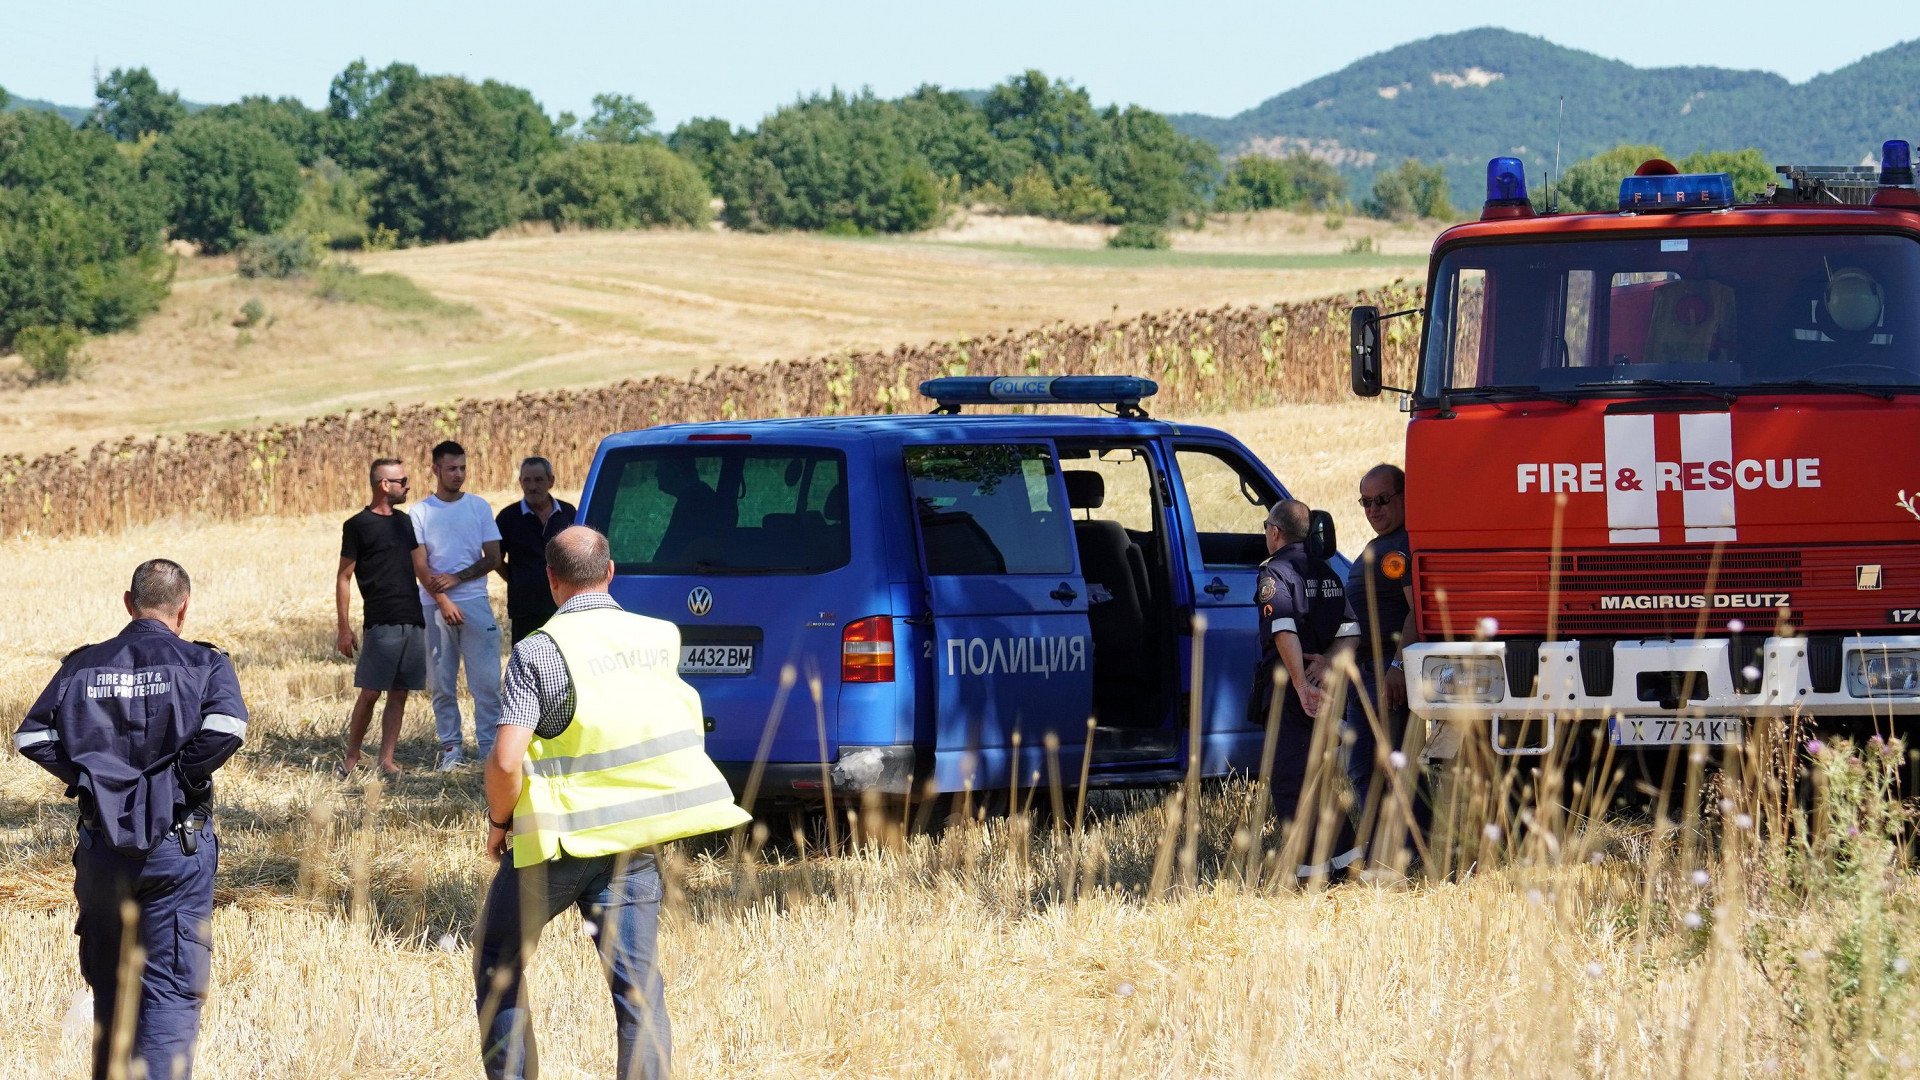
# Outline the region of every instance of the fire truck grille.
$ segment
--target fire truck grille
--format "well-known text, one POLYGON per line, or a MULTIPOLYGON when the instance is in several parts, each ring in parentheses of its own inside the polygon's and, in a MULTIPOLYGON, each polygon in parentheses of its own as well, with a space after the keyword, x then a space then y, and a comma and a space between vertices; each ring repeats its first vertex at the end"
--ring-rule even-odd
POLYGON ((1422 602, 1422 634, 1432 639, 1471 637, 1493 619, 1500 637, 1637 636, 1681 637, 1774 632, 1783 625, 1802 631, 1861 630, 1888 625, 1894 595, 1903 595, 1920 576, 1920 545, 1875 544, 1794 547, 1762 546, 1692 549, 1441 552, 1416 553, 1416 582, 1422 602))

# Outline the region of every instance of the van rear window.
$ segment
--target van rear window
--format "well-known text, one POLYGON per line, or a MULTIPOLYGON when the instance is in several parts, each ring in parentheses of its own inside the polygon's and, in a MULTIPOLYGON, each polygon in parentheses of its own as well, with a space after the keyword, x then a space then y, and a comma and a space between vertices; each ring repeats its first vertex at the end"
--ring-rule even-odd
POLYGON ((1052 454, 1044 445, 963 444, 908 447, 905 453, 928 573, 937 574, 1067 574, 1073 571, 1072 533, 1067 513, 1053 502, 1056 467, 1052 454))
POLYGON ((844 455, 832 450, 801 447, 712 445, 634 447, 611 451, 603 462, 585 523, 607 534, 619 574, 819 573, 847 564, 850 554, 844 455))

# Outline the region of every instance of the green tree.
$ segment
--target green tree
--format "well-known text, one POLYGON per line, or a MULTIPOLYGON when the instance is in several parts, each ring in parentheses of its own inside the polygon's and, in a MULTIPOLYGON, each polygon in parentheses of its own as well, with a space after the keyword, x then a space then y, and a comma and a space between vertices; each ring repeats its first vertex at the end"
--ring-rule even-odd
POLYGON ((322 125, 321 136, 325 154, 347 169, 372 168, 376 162, 381 120, 393 104, 424 79, 416 67, 396 62, 378 71, 371 70, 363 59, 356 59, 330 82, 325 120, 322 125))
POLYGON ((647 104, 627 95, 615 93, 600 93, 592 98, 594 112, 582 126, 583 135, 591 141, 607 143, 634 143, 657 137, 653 129, 656 116, 647 104))
POLYGON ((382 112, 375 161, 378 173, 370 192, 372 222, 410 240, 462 240, 482 237, 512 222, 520 194, 520 167, 511 154, 515 132, 479 88, 457 77, 431 77, 412 87, 382 112))
POLYGON ((1085 90, 1064 81, 1054 81, 1038 70, 1029 70, 989 90, 982 106, 992 135, 1008 147, 1006 183, 1033 164, 1045 170, 1056 187, 1065 185, 1074 177, 1092 174, 1094 152, 1102 134, 1102 120, 1085 90))
POLYGON ((1741 202, 1752 202, 1764 194, 1769 186, 1780 180, 1763 152, 1755 147, 1736 151, 1698 151, 1682 159, 1677 165, 1682 174, 1727 172, 1733 180, 1736 199, 1741 202))
POLYGON ((1237 212, 1277 209, 1293 206, 1301 197, 1293 184, 1293 171, 1278 159, 1258 154, 1246 154, 1234 160, 1216 194, 1215 208, 1222 211, 1237 212))
POLYGON ((1365 212, 1376 218, 1397 219, 1409 217, 1430 218, 1445 218, 1453 215, 1444 168, 1437 164, 1429 166, 1410 158, 1394 169, 1381 171, 1376 174, 1371 194, 1364 204, 1365 212))
POLYGON ((683 123, 668 136, 667 145, 672 151, 693 163, 711 188, 718 190, 723 186, 721 178, 744 163, 751 137, 743 132, 737 132, 728 121, 720 118, 694 118, 683 123))
POLYGON ((15 112, 0 116, 0 348, 9 347, 20 330, 30 327, 68 327, 97 332, 124 329, 155 308, 166 293, 172 270, 160 247, 166 217, 164 189, 143 175, 101 128, 75 129, 53 113, 15 112))
POLYGON ((146 163, 170 191, 173 235, 214 252, 231 252, 248 234, 273 232, 289 222, 301 200, 301 172, 293 151, 263 128, 217 116, 195 116, 184 121, 159 141, 146 163))
POLYGON ((1633 174, 1644 161, 1653 158, 1665 158, 1665 153, 1659 146, 1642 144, 1622 144, 1570 165, 1555 186, 1559 209, 1570 212, 1585 212, 1617 209, 1619 202, 1619 192, 1622 179, 1633 174))
POLYGON ((251 95, 231 104, 210 107, 195 115, 216 117, 247 124, 267 132, 291 149, 302 164, 310 164, 325 154, 323 131, 327 114, 308 108, 295 97, 273 99, 262 95, 251 95))
POLYGON ((93 116, 86 122, 120 141, 133 141, 148 133, 165 133, 186 116, 186 111, 176 92, 162 92, 148 68, 140 67, 132 69, 115 69, 96 85, 96 106, 93 116))
POLYGON ((1108 219, 1163 226, 1176 216, 1204 208, 1206 190, 1218 167, 1217 153, 1210 144, 1178 134, 1163 115, 1131 105, 1124 110, 1111 109, 1102 117, 1104 130, 1094 154, 1095 178, 1116 207, 1108 219))
POLYGON ((731 227, 901 233, 926 227, 940 214, 942 186, 910 142, 899 108, 865 93, 851 99, 837 92, 784 107, 762 123, 749 148, 750 164, 722 184, 726 221, 731 227))
POLYGON ((1019 154, 994 135, 983 109, 961 94, 924 85, 896 103, 908 143, 939 179, 955 181, 958 193, 991 189, 1003 195, 1018 172, 1019 154))
POLYGON ((585 142, 571 145, 544 160, 534 174, 533 193, 539 212, 556 225, 576 225, 593 228, 630 228, 665 225, 697 226, 709 220, 711 195, 697 168, 656 141, 632 143, 585 142))

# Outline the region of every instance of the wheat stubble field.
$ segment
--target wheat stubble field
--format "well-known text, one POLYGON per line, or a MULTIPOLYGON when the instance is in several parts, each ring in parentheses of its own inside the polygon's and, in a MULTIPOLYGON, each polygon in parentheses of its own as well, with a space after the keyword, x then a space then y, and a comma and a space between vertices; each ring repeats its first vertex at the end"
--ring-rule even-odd
MULTIPOLYGON (((1909 960, 1920 956, 1920 891, 1895 838, 1901 826, 1878 751, 1829 749, 1819 761, 1810 828, 1794 835, 1780 825, 1792 803, 1757 783, 1726 789, 1726 809, 1667 825, 1614 821, 1561 830, 1551 843, 1464 821, 1455 873, 1392 888, 1357 884, 1303 894, 1258 883, 1262 845, 1244 784, 1206 792, 1190 858, 1180 847, 1176 792, 1144 792, 1096 801, 1082 831, 1016 815, 904 839, 891 830, 833 853, 791 844, 682 847, 672 856, 661 939, 681 1077, 1533 1076, 1586 1077, 1902 1076, 1920 1074, 1920 999, 1909 960)), ((119 629, 119 595, 135 562, 158 554, 181 560, 197 581, 188 630, 233 652, 254 716, 249 745, 219 779, 221 853, 213 985, 196 1075, 212 1079, 477 1076, 468 933, 490 870, 481 856, 479 777, 431 774, 431 720, 421 701, 410 711, 400 757, 409 773, 389 786, 331 778, 352 669, 331 652, 331 586, 339 524, 362 494, 343 490, 337 514, 143 527, 108 536, 0 540, 0 714, 9 730, 66 651, 119 629)), ((76 1075, 84 1068, 86 1011, 73 954, 69 810, 53 781, 8 750, 0 757, 0 1079, 76 1075)), ((1367 465, 1398 458, 1402 417, 1383 401, 1188 418, 1237 433, 1307 501, 1334 509, 1347 551, 1366 537, 1352 488, 1367 465)), ((610 1076, 613 1029, 600 973, 576 922, 558 918, 531 975, 547 1077, 610 1076)), ((449 253, 438 290, 486 261, 480 245, 449 253)))

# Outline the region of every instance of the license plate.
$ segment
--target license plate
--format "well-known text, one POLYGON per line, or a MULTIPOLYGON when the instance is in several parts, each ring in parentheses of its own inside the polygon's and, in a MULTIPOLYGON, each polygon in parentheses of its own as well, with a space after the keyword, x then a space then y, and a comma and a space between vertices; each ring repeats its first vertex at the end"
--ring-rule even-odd
POLYGON ((679 672, 686 675, 745 674, 752 672, 754 653, 754 645, 682 645, 679 672))
POLYGON ((1743 739, 1744 726, 1742 720, 1731 718, 1617 718, 1610 722, 1612 744, 1617 746, 1693 744, 1714 745, 1739 744, 1743 739))

